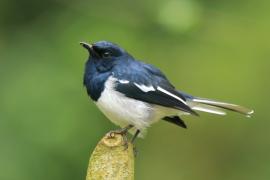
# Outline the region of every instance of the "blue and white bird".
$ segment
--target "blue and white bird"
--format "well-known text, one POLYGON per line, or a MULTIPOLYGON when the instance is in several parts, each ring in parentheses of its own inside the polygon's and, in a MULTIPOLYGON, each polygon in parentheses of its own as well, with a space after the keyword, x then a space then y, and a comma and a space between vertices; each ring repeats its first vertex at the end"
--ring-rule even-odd
POLYGON ((181 127, 186 128, 184 121, 179 117, 182 115, 193 115, 198 116, 196 110, 219 115, 224 115, 227 113, 223 110, 231 110, 242 114, 249 117, 253 112, 253 110, 237 105, 193 96, 177 90, 160 70, 153 66, 137 60, 122 48, 116 44, 106 41, 100 41, 93 44, 88 44, 82 41, 80 44, 89 51, 89 57, 85 65, 84 84, 88 94, 98 107, 105 115, 109 119, 114 123, 123 128, 115 132, 122 133, 130 132, 134 135, 132 141, 133 142, 137 136, 142 137, 147 128, 152 124, 160 120, 164 120, 177 125, 181 127))

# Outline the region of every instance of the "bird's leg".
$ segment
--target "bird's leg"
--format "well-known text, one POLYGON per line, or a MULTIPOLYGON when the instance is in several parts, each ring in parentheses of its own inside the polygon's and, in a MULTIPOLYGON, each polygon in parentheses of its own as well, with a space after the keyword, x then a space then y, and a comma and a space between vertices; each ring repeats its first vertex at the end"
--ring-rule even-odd
POLYGON ((110 137, 114 137, 114 134, 118 134, 122 135, 124 143, 125 149, 129 148, 128 147, 128 143, 127 134, 128 130, 129 130, 134 127, 133 125, 129 124, 129 125, 121 129, 117 130, 110 131, 109 134, 110 137))
POLYGON ((133 151, 135 156, 137 156, 138 152, 136 148, 134 143, 136 138, 137 138, 138 134, 139 136, 140 131, 141 130, 137 129, 133 137, 132 138, 131 142, 133 145, 133 151))
POLYGON ((140 132, 140 131, 141 130, 137 129, 133 137, 132 138, 131 142, 133 145, 135 141, 140 132))
POLYGON ((115 130, 109 132, 110 136, 114 136, 112 135, 115 134, 126 135, 128 131, 129 130, 133 127, 135 127, 133 125, 129 124, 129 125, 121 129, 115 130))

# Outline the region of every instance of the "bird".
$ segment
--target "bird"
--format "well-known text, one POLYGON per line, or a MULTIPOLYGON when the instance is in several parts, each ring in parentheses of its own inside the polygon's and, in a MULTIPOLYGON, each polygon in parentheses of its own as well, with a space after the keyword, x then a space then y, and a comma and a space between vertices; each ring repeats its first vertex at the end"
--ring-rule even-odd
POLYGON ((133 136, 131 141, 133 144, 137 137, 144 137, 147 128, 158 121, 163 120, 183 128, 188 128, 182 117, 184 115, 190 115, 199 116, 198 111, 220 115, 226 115, 226 110, 233 111, 244 115, 250 117, 254 110, 238 105, 209 99, 205 98, 197 97, 176 89, 161 70, 150 64, 145 63, 135 58, 124 49, 117 44, 107 41, 99 41, 91 44, 84 42, 79 43, 88 51, 89 55, 85 65, 83 83, 88 94, 103 114, 110 120, 122 128, 111 132, 123 134, 131 133, 133 136))

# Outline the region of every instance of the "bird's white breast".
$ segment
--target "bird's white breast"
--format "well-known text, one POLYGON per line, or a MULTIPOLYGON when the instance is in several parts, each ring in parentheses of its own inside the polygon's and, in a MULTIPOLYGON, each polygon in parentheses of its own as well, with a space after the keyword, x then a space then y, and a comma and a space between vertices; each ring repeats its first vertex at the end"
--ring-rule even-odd
POLYGON ((155 119, 154 107, 151 105, 147 103, 130 98, 127 97, 123 94, 115 90, 115 82, 118 80, 112 77, 109 77, 105 84, 105 86, 104 90, 101 95, 96 104, 103 113, 114 123, 122 127, 126 126, 126 125, 130 124, 134 125, 137 129, 141 129, 142 130, 149 126, 155 119))

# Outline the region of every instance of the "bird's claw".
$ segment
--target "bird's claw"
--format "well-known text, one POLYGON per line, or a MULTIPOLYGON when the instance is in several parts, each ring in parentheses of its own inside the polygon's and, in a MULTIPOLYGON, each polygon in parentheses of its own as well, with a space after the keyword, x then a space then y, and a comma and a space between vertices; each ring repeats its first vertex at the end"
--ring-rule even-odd
MULTIPOLYGON (((122 129, 116 130, 111 131, 108 133, 109 137, 113 138, 114 136, 115 138, 115 134, 120 134, 122 136, 123 140, 124 150, 127 150, 128 148, 128 140, 127 136, 128 130, 132 128, 134 126, 130 124, 130 125, 127 126, 122 129)), ((133 141, 132 142, 133 144, 133 141)))
POLYGON ((115 135, 115 134, 126 135, 127 133, 127 131, 125 130, 119 129, 121 130, 114 130, 109 132, 109 136, 112 137, 116 136, 115 135))
POLYGON ((122 129, 118 130, 114 130, 109 132, 108 135, 110 138, 114 138, 116 134, 118 134, 122 136, 123 140, 124 151, 125 150, 129 149, 128 148, 128 143, 127 132, 129 132, 125 129, 122 129))

